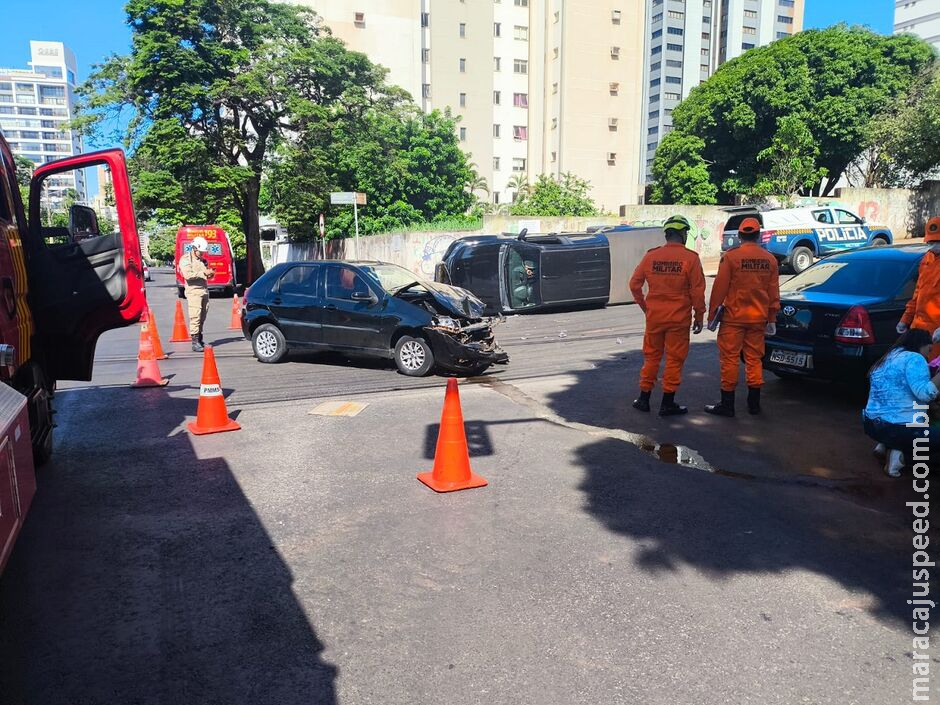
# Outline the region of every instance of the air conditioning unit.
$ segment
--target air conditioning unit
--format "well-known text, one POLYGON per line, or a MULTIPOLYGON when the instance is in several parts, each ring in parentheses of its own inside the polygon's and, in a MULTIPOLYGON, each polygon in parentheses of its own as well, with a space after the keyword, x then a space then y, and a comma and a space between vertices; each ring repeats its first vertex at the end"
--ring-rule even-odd
POLYGON ((617 154, 614 152, 609 152, 607 155, 607 160, 609 165, 612 165, 616 163, 617 154))
POLYGON ((610 48, 610 52, 611 58, 615 59, 619 59, 620 53, 620 47, 618 46, 613 46, 610 48))
POLYGON ((614 117, 610 117, 608 120, 608 126, 613 129, 616 129, 618 125, 618 118, 614 117))
POLYGON ((611 14, 612 24, 621 24, 621 14, 622 14, 620 10, 612 10, 611 14))
POLYGON ((365 24, 365 12, 355 12, 354 17, 354 23, 361 26, 365 24))
POLYGON ((610 82, 609 85, 609 91, 611 95, 617 95, 619 92, 619 82, 610 82))

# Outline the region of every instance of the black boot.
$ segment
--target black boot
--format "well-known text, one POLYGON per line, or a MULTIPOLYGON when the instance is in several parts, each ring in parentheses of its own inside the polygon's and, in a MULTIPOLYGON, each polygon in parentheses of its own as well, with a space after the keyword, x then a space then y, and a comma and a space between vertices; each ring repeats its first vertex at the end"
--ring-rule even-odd
POLYGON ((201 336, 197 335, 191 335, 192 348, 193 352, 204 352, 204 346, 201 340, 201 336))
POLYGON ((641 390, 639 397, 632 404, 633 408, 645 412, 650 412, 650 400, 651 392, 641 390))
POLYGON ((705 410, 707 413, 719 416, 731 417, 735 417, 735 396, 734 391, 726 391, 722 390, 720 403, 712 405, 706 405, 705 410))
POLYGON ((747 401, 748 410, 750 415, 757 415, 761 413, 761 405, 760 403, 761 387, 749 387, 747 401))
POLYGON ((675 392, 664 392, 659 414, 661 416, 670 416, 683 415, 688 413, 687 407, 681 406, 675 403, 675 392))

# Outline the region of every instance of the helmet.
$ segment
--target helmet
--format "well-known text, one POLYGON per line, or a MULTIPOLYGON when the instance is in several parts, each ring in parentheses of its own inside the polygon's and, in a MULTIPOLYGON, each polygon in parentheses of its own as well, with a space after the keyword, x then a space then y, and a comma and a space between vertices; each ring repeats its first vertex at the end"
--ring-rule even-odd
POLYGON ((684 230, 688 231, 691 230, 691 224, 684 216, 678 215, 673 215, 664 222, 663 229, 667 232, 671 230, 679 231, 684 230))
POLYGON ((940 217, 936 216, 928 220, 925 227, 925 242, 940 242, 940 217))
POLYGON ((741 222, 738 228, 739 235, 746 236, 750 236, 758 234, 761 230, 761 226, 758 220, 753 217, 748 217, 741 222))
POLYGON ((206 239, 200 236, 193 238, 192 245, 193 249, 203 253, 208 251, 208 243, 206 239))

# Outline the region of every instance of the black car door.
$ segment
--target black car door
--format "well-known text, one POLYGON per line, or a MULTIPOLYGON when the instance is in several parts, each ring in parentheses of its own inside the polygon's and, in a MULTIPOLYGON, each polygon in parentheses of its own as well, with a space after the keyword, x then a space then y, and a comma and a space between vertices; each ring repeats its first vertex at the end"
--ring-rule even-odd
POLYGON ((319 279, 321 266, 312 264, 298 264, 287 269, 272 289, 269 301, 269 307, 288 343, 299 345, 318 345, 323 342, 322 327, 323 302, 320 293, 319 279))
POLYGON ((388 349, 388 336, 383 334, 383 315, 382 292, 375 292, 367 280, 354 267, 344 264, 330 264, 325 267, 323 322, 323 343, 329 347, 383 355, 388 349))
POLYGON ((506 246, 504 270, 505 271, 506 297, 509 310, 521 310, 537 306, 542 302, 540 287, 540 253, 539 248, 519 242, 512 242, 506 246))
POLYGON ((576 243, 566 244, 546 244, 541 253, 541 266, 540 289, 542 304, 570 303, 575 304, 608 299, 610 289, 610 257, 608 248, 587 244, 580 246, 576 243))

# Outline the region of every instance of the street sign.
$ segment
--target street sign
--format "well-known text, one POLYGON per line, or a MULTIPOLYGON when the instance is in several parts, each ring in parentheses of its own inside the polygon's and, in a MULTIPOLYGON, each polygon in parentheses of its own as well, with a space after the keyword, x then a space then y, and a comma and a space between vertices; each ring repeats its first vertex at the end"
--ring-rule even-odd
POLYGON ((366 205, 367 201, 367 197, 365 193, 355 192, 335 192, 330 194, 330 201, 332 205, 366 205))

